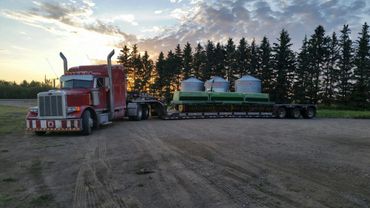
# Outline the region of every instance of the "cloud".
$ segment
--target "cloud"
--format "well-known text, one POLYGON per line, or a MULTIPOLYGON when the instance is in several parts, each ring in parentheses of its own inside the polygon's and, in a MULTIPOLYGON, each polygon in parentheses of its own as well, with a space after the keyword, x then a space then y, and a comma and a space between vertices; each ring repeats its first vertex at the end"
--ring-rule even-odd
MULTIPOLYGON (((135 35, 131 35, 121 31, 118 27, 93 17, 93 9, 95 5, 91 0, 76 1, 71 1, 60 3, 61 2, 43 1, 33 1, 33 7, 24 11, 20 11, 2 10, 1 14, 6 17, 12 19, 17 20, 31 26, 43 29, 50 32, 60 35, 68 33, 77 33, 82 30, 86 30, 103 34, 122 37, 123 40, 127 42, 136 42, 137 40, 135 35)), ((133 16, 119 16, 116 20, 130 21, 133 25, 137 24, 133 16)))
POLYGON ((134 26, 137 26, 138 24, 138 22, 136 22, 136 19, 134 15, 132 14, 124 14, 126 15, 122 15, 114 16, 112 19, 113 22, 117 21, 121 21, 129 23, 134 26))
POLYGON ((332 31, 338 31, 345 24, 350 24, 353 30, 357 30, 363 22, 363 17, 367 15, 368 6, 364 0, 357 0, 349 2, 334 0, 323 1, 315 0, 300 1, 250 0, 228 0, 212 1, 192 0, 190 6, 178 8, 171 12, 171 16, 178 19, 179 23, 177 26, 167 29, 156 37, 143 40, 139 43, 140 48, 145 50, 154 51, 160 50, 165 51, 172 49, 179 43, 183 45, 188 41, 194 45, 198 42, 204 43, 208 40, 225 42, 230 37, 234 38, 235 43, 242 37, 246 37, 250 42, 254 37, 258 42, 266 35, 274 43, 280 32, 283 28, 287 29, 292 39, 294 49, 301 47, 301 42, 305 35, 311 35, 318 25, 323 25, 329 35, 332 31))

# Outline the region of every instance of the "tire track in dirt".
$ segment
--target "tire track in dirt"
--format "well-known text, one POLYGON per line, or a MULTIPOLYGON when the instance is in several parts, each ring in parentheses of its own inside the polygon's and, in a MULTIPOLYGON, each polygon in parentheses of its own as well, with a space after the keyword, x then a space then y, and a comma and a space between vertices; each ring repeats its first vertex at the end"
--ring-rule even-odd
POLYGON ((103 208, 107 208, 126 207, 124 201, 114 194, 112 186, 109 181, 109 177, 111 170, 111 166, 108 159, 106 158, 107 150, 106 138, 102 135, 102 132, 95 132, 94 131, 95 135, 90 137, 85 147, 84 151, 86 151, 83 162, 80 167, 77 175, 73 203, 73 208, 85 208, 90 207, 103 208))
MULTIPOLYGON (((326 178, 329 180, 321 180, 325 175, 313 177, 309 175, 298 172, 298 169, 293 167, 280 166, 280 164, 275 164, 273 159, 270 163, 267 158, 259 158, 256 154, 255 156, 243 158, 243 161, 238 160, 238 164, 246 164, 242 167, 254 167, 252 169, 273 171, 274 176, 291 178, 291 181, 294 181, 296 187, 309 187, 311 189, 321 193, 323 197, 328 194, 335 196, 340 196, 339 201, 341 201, 349 206, 356 204, 360 207, 362 207, 364 202, 360 203, 350 197, 347 197, 340 192, 343 187, 348 185, 342 183, 341 180, 336 180, 336 178, 326 178)), ((306 207, 333 207, 333 203, 339 206, 341 203, 332 201, 330 204, 325 197, 314 199, 307 199, 303 194, 287 192, 282 186, 281 181, 277 184, 273 181, 263 187, 255 186, 254 187, 269 196, 281 199, 289 204, 295 204, 301 207, 306 205, 301 202, 305 201, 311 203, 306 207), (281 191, 285 191, 282 194, 281 191)), ((193 123, 186 123, 186 126, 182 126, 182 128, 177 128, 173 134, 182 135, 180 136, 194 140, 193 135, 200 137, 200 134, 204 134, 202 137, 207 138, 204 131, 198 131, 196 135, 189 131, 185 130, 195 128, 193 123)), ((227 160, 219 158, 216 161, 222 165, 228 167, 231 165, 231 170, 235 169, 239 171, 233 176, 238 177, 246 171, 228 161, 233 161, 232 157, 227 160)), ((250 151, 242 145, 238 145, 237 149, 229 151, 226 155, 231 156, 240 152, 246 152, 250 151)), ((369 191, 351 184, 349 189, 354 190, 359 190, 360 193, 368 193, 369 191)), ((176 147, 181 151, 186 150, 185 155, 188 155, 191 151, 178 145, 179 144, 168 142, 176 147)), ((231 135, 230 134, 221 130, 218 136, 222 137, 224 133, 226 137, 231 135)), ((361 200, 366 200, 366 196, 362 195, 361 200)), ((202 143, 196 143, 197 146, 206 145, 202 143)), ((214 146, 207 146, 207 148, 212 150, 214 146)), ((172 131, 172 128, 168 127, 169 131, 172 131)), ((238 156, 234 155, 234 159, 238 158, 238 156)), ((216 125, 214 128, 218 128, 216 125)), ((220 150, 219 146, 217 149, 220 150)))
MULTIPOLYGON (((175 176, 177 178, 183 178, 176 183, 182 187, 177 187, 177 191, 182 188, 188 189, 189 190, 188 194, 191 200, 197 201, 197 206, 201 200, 206 207, 214 207, 208 204, 217 204, 217 202, 221 205, 220 207, 231 207, 243 207, 249 205, 250 198, 231 185, 228 184, 232 181, 225 181, 221 176, 220 178, 217 171, 212 171, 214 167, 205 169, 200 166, 196 168, 189 168, 190 164, 186 160, 180 159, 183 158, 190 159, 185 155, 179 154, 179 152, 175 151, 166 144, 161 141, 156 134, 156 132, 148 122, 147 124, 139 127, 135 132, 141 132, 141 138, 150 148, 153 154, 158 154, 162 157, 169 158, 169 163, 164 166, 162 171, 166 174, 175 176), (197 186, 191 183, 192 180, 196 180, 198 184, 204 187, 207 187, 206 190, 202 190, 197 186), (199 173, 200 172, 211 172, 211 174, 205 176, 199 173), (206 196, 212 193, 213 191, 213 196, 206 196), (206 198, 211 197, 211 200, 206 198)), ((258 204, 253 207, 264 207, 258 205, 258 204)), ((182 207, 188 207, 187 205, 182 207)))

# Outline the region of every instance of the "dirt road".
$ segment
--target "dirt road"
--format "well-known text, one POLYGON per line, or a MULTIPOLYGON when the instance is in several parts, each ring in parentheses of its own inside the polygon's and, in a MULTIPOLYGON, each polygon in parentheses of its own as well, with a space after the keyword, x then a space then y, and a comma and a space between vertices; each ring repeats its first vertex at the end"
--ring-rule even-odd
POLYGON ((29 135, 8 135, 0 139, 0 206, 9 207, 136 207, 150 208, 163 207, 284 207, 370 207, 370 120, 332 119, 296 120, 256 119, 215 119, 213 120, 185 120, 173 121, 153 120, 137 122, 122 121, 94 132, 92 136, 64 135, 51 135, 40 137, 29 135))

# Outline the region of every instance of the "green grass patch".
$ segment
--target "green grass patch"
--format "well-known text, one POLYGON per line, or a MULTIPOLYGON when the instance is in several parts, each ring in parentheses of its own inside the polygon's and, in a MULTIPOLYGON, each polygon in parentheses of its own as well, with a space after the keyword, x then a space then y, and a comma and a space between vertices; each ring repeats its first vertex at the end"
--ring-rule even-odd
POLYGON ((6 182, 16 182, 17 180, 13 178, 9 177, 7 178, 5 178, 1 181, 6 182))
POLYGON ((50 194, 44 194, 46 195, 41 195, 32 199, 30 203, 35 206, 37 207, 42 206, 49 205, 54 199, 52 195, 50 194))
POLYGON ((350 110, 346 110, 328 109, 321 109, 319 108, 317 112, 317 117, 326 118, 357 118, 366 119, 370 119, 370 111, 364 111, 350 110))
POLYGON ((0 205, 1 207, 4 206, 13 199, 13 198, 7 195, 0 194, 0 205))
POLYGON ((24 131, 25 127, 25 120, 28 109, 28 108, 21 107, 7 106, 0 105, 0 135, 3 135, 13 133, 20 133, 24 131))

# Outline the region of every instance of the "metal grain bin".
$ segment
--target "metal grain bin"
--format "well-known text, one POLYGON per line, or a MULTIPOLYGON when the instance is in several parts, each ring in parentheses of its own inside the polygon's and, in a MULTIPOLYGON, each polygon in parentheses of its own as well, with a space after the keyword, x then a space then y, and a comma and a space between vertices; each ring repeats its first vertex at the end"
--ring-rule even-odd
POLYGON ((181 84, 181 91, 184 92, 194 92, 203 91, 204 89, 204 82, 201 81, 193 77, 187 79, 182 81, 181 84))
POLYGON ((229 86, 229 82, 221 77, 217 76, 213 76, 211 79, 206 81, 204 86, 205 86, 206 91, 219 92, 228 92, 229 86))
POLYGON ((235 81, 235 92, 248 93, 261 93, 261 80, 258 79, 252 76, 246 75, 235 81))

